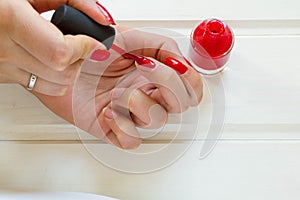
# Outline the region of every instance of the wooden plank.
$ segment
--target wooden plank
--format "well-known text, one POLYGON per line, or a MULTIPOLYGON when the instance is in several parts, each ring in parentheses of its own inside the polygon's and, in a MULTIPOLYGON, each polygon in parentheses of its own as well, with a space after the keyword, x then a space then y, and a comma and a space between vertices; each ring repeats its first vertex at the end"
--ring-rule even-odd
MULTIPOLYGON (((203 160, 199 160, 200 143, 194 143, 190 149, 177 161, 171 166, 152 173, 142 174, 128 174, 116 171, 103 165, 93 158, 81 145, 73 144, 64 145, 60 144, 26 144, 0 143, 1 150, 0 155, 0 187, 27 190, 67 191, 86 192, 107 195, 126 200, 143 199, 205 199, 209 200, 220 199, 228 200, 237 199, 267 199, 280 200, 285 198, 289 193, 289 199, 296 200, 300 194, 299 169, 300 165, 299 158, 300 148, 299 141, 281 141, 277 142, 263 141, 259 142, 239 141, 224 141, 218 143, 215 149, 210 156, 203 160)), ((145 150, 157 150, 160 145, 143 145, 145 150)), ((158 156, 157 162, 163 161, 168 157, 158 156)), ((134 164, 139 165, 140 160, 133 160, 134 164)), ((111 154, 107 150, 105 154, 111 154)))
MULTIPOLYGON (((300 20, 231 20, 227 20, 221 19, 230 26, 236 36, 268 36, 281 35, 279 36, 285 35, 287 36, 300 35, 300 20)), ((194 27, 195 27, 200 23, 202 19, 197 20, 176 20, 171 23, 167 20, 120 20, 117 25, 123 25, 142 29, 146 27, 153 27, 172 30, 174 33, 172 34, 183 35, 189 37, 194 27)))
MULTIPOLYGON (((260 18, 248 20, 246 19, 242 19, 230 18, 226 19, 222 17, 219 18, 229 25, 233 29, 235 36, 246 36, 277 35, 300 35, 300 16, 294 19, 278 19, 280 18, 272 19, 260 19, 260 18)), ((171 20, 161 19, 155 19, 151 18, 143 19, 138 18, 130 19, 124 19, 120 18, 118 21, 118 25, 128 26, 138 28, 152 27, 172 30, 176 34, 184 35, 189 37, 191 33, 193 28, 197 26, 204 18, 187 19, 183 18, 178 19, 169 21, 171 20)), ((42 14, 42 16, 48 20, 50 20, 53 13, 53 11, 50 11, 42 14)))
MULTIPOLYGON (((228 68, 222 75, 223 85, 219 84, 220 89, 224 86, 226 97, 226 104, 224 104, 226 110, 226 114, 224 138, 231 139, 247 138, 258 139, 273 138, 270 132, 274 131, 273 126, 277 127, 280 134, 275 134, 273 139, 290 138, 298 138, 297 128, 300 123, 300 108, 298 104, 300 100, 300 83, 298 79, 299 68, 297 64, 298 48, 300 44, 300 37, 296 36, 291 37, 281 36, 272 37, 237 37, 236 43, 228 68), (246 131, 245 127, 253 127, 252 131, 246 131), (231 129, 236 129, 233 135, 231 129), (287 72, 289 76, 284 75, 287 72)), ((0 113, 1 139, 6 140, 14 140, 20 137, 38 140, 51 139, 70 139, 79 140, 74 128, 50 112, 35 98, 23 89, 14 85, 1 85, 0 89, 2 96, 0 100, 0 113)), ((204 138, 203 133, 208 130, 210 121, 213 114, 211 97, 207 87, 206 87, 203 101, 198 108, 200 113, 199 118, 200 126, 198 139, 204 138)), ((176 116, 171 117, 170 124, 165 130, 166 134, 152 138, 157 140, 174 138, 179 125, 182 124, 182 133, 191 131, 190 122, 193 118, 195 111, 189 111, 194 114, 187 114, 183 117, 183 121, 179 121, 180 117, 176 116)), ((191 135, 185 134, 179 134, 178 139, 192 139, 191 135)), ((219 79, 204 79, 208 85, 219 79)))
POLYGON ((148 2, 138 3, 134 0, 123 1, 121 0, 104 0, 100 2, 107 7, 115 19, 130 20, 172 20, 197 20, 205 18, 215 17, 225 19, 244 20, 271 19, 275 20, 282 19, 300 19, 300 14, 299 10, 300 4, 299 0, 268 0, 262 1, 258 0, 246 1, 232 0, 224 1, 220 0, 210 1, 203 1, 187 0, 183 2, 179 0, 166 0, 162 1, 158 0, 153 0, 148 2))
MULTIPOLYGON (((225 20, 269 20, 300 20, 300 15, 299 10, 300 2, 296 0, 274 0, 276 1, 267 0, 263 1, 255 0, 247 2, 243 1, 235 0, 224 1, 220 0, 216 0, 212 2, 207 2, 191 0, 187 0, 184 4, 178 0, 168 0, 162 1, 158 0, 154 0, 150 2, 136 3, 136 0, 131 0, 125 1, 117 0, 113 1, 109 0, 102 0, 101 2, 109 11, 117 21, 117 23, 124 21, 143 21, 154 20, 174 22, 182 20, 192 20, 197 21, 209 18, 219 18, 225 20)), ((49 19, 51 15, 51 12, 43 15, 49 19)), ((147 24, 143 25, 147 27, 147 24)))
MULTIPOLYGON (((184 117, 182 121, 176 116, 172 116, 163 133, 145 141, 140 148, 130 153, 141 154, 143 159, 126 160, 124 156, 112 156, 117 153, 111 146, 101 143, 82 132, 78 134, 75 128, 50 112, 35 98, 20 87, 13 85, 0 85, 0 188, 8 188, 26 190, 41 190, 86 192, 111 196, 122 199, 200 199, 215 200, 252 199, 263 200, 267 199, 278 200, 285 199, 298 200, 300 195, 299 169, 300 137, 300 109, 299 105, 300 91, 298 55, 300 42, 300 1, 294 0, 239 1, 235 0, 206 2, 189 0, 185 2, 174 0, 144 2, 138 3, 134 0, 123 1, 111 0, 103 0, 102 2, 111 12, 119 24, 142 28, 148 26, 174 30, 172 36, 179 38, 183 35, 186 41, 192 29, 201 19, 215 17, 225 20, 234 30, 236 37, 236 44, 227 69, 222 76, 226 98, 225 106, 226 116, 224 123, 224 132, 212 153, 207 158, 200 160, 200 151, 213 115, 211 93, 206 86, 204 100, 198 108, 200 125, 197 137, 193 138, 193 127, 190 123, 192 115, 184 117), (102 164, 115 164, 117 158, 119 169, 133 167, 166 166, 166 162, 177 153, 180 158, 172 165, 152 173, 134 175, 117 171, 102 164), (157 153, 155 160, 147 159, 147 155, 157 153), (163 153, 164 148, 170 149, 170 154, 163 153), (180 157, 189 144, 193 145, 180 157), (100 162, 96 157, 103 155, 100 162), (176 131, 181 125, 183 130, 176 131)), ((206 79, 206 84, 214 84, 220 80, 206 79)))

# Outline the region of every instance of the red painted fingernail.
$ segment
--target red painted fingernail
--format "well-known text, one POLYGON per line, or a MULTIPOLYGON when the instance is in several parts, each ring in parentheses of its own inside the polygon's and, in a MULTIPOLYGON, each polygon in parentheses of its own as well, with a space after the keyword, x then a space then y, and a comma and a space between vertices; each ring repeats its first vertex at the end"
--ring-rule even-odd
POLYGON ((156 64, 151 60, 143 56, 133 56, 135 57, 131 59, 133 59, 140 65, 145 67, 148 68, 152 69, 156 67, 156 64))
POLYGON ((178 73, 183 74, 189 69, 180 61, 174 58, 170 57, 169 57, 165 59, 164 64, 172 68, 178 72, 178 73))
POLYGON ((90 59, 96 61, 103 61, 107 60, 110 56, 110 52, 107 50, 103 50, 97 49, 99 50, 94 51, 91 56, 90 59))
POLYGON ((97 1, 96 3, 98 7, 105 17, 106 17, 110 24, 115 25, 116 25, 116 24, 112 16, 105 7, 104 7, 97 1))

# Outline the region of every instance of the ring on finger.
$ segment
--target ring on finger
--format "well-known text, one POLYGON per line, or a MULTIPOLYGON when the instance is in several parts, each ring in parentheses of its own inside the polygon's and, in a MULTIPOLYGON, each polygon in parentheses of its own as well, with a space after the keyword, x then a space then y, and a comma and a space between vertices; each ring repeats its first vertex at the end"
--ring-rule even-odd
POLYGON ((32 91, 34 88, 38 78, 36 75, 32 74, 30 76, 29 82, 27 86, 27 90, 32 91))

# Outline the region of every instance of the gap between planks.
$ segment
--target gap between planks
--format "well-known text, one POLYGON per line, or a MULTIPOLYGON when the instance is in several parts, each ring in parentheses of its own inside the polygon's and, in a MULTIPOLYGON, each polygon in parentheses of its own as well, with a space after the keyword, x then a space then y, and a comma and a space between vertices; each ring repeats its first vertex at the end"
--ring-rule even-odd
MULTIPOLYGON (((236 36, 266 36, 287 35, 291 36, 300 35, 300 20, 296 19, 294 20, 224 20, 233 30, 236 36)), ((191 31, 201 20, 122 20, 118 21, 118 25, 124 25, 137 28, 152 27, 167 29, 172 29, 178 31, 186 36, 189 36, 191 31)))
MULTIPOLYGON (((59 144, 63 145, 74 144, 92 144, 107 145, 111 145, 99 140, 0 140, 0 145, 3 144, 34 144, 36 145, 41 144, 39 145, 48 144, 59 145, 59 144)), ((142 141, 142 145, 168 144, 168 145, 179 144, 198 142, 213 141, 215 140, 209 140, 197 139, 189 140, 185 139, 181 139, 179 140, 144 140, 142 141)), ((245 143, 256 142, 279 142, 277 141, 284 142, 300 142, 300 139, 218 139, 215 141, 220 142, 241 142, 245 143)))

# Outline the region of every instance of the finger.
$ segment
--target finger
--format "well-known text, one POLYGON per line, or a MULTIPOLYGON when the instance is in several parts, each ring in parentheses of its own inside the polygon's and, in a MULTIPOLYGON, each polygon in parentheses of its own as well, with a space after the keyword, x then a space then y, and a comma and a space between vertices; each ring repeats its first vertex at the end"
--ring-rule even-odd
POLYGON ((143 128, 147 128, 156 129, 163 127, 167 121, 168 115, 165 109, 154 100, 139 89, 125 88, 117 88, 112 91, 112 107, 115 108, 119 107, 124 108, 128 112, 127 115, 128 117, 132 117, 133 121, 139 126, 143 128))
POLYGON ((202 93, 203 87, 203 83, 200 74, 194 69, 190 63, 182 54, 180 50, 176 41, 170 38, 165 38, 161 36, 155 35, 153 36, 156 40, 156 43, 160 43, 160 48, 156 48, 156 52, 154 49, 149 49, 147 53, 154 57, 159 61, 172 68, 179 73, 182 80, 190 97, 192 107, 199 104, 202 98, 203 92, 202 93), (169 61, 172 60, 172 62, 169 61))
MULTIPOLYGON (((155 58, 157 60, 164 63, 166 59, 171 57, 176 59, 188 68, 188 70, 185 74, 181 73, 184 71, 178 71, 183 69, 174 69, 180 73, 178 74, 184 74, 180 76, 183 82, 190 97, 191 102, 190 102, 192 106, 198 105, 201 100, 202 96, 202 82, 201 77, 198 72, 196 72, 186 59, 183 56, 180 50, 176 41, 170 38, 155 34, 142 32, 137 30, 132 30, 128 31, 127 28, 120 27, 118 30, 125 33, 121 35, 125 38, 126 47, 129 51, 137 55, 142 55, 155 58), (140 47, 142 43, 143 47, 140 47)), ((162 97, 157 90, 151 95, 155 95, 158 97, 162 97)))
POLYGON ((117 137, 113 131, 110 131, 105 135, 106 136, 101 139, 106 142, 107 142, 107 143, 115 146, 121 148, 123 148, 120 143, 117 137))
POLYGON ((201 102, 203 95, 203 83, 200 75, 196 70, 192 68, 193 69, 188 70, 187 73, 183 74, 182 76, 182 80, 184 83, 190 97, 191 106, 197 106, 201 102))
POLYGON ((57 1, 49 0, 35 0, 34 4, 34 8, 40 13, 51 10, 53 10, 57 9, 60 5, 64 4, 68 4, 68 5, 77 9, 88 15, 93 19, 99 23, 105 25, 115 24, 115 23, 112 17, 108 11, 101 5, 101 6, 97 5, 98 1, 94 0, 88 0, 84 1, 80 0, 61 0, 57 1))
POLYGON ((156 57, 159 61, 172 68, 179 73, 182 80, 188 93, 190 98, 190 102, 191 106, 197 106, 200 102, 202 98, 203 94, 203 84, 202 79, 199 73, 194 69, 190 63, 182 54, 180 50, 176 41, 172 39, 168 38, 163 38, 160 36, 153 36, 157 38, 157 43, 161 42, 161 47, 155 51, 153 50, 148 52, 151 54, 155 53, 156 57), (172 60, 172 62, 169 61, 172 60))
POLYGON ((104 113, 105 109, 103 109, 97 116, 97 118, 91 126, 90 124, 89 127, 87 131, 88 132, 96 137, 101 139, 106 142, 120 148, 122 148, 121 144, 119 143, 118 139, 111 129, 107 124, 104 117, 104 113))
POLYGON ((52 69, 47 66, 20 47, 19 46, 15 47, 14 47, 13 51, 16 52, 16 53, 12 62, 13 65, 18 67, 25 71, 32 73, 36 75, 40 78, 47 80, 47 81, 63 85, 70 85, 74 83, 80 72, 81 66, 83 60, 79 60, 69 66, 63 71, 60 72, 52 69))
MULTIPOLYGON (((136 55, 142 55, 148 57, 152 57, 161 62, 163 62, 168 57, 173 57, 178 55, 182 55, 182 54, 175 40, 158 34, 149 33, 130 28, 129 27, 117 26, 118 32, 122 33, 121 36, 122 36, 121 40, 124 44, 120 46, 125 46, 127 51, 136 55)), ((118 37, 115 39, 118 40, 118 37)))
POLYGON ((149 60, 152 61, 153 65, 140 65, 136 62, 137 68, 141 74, 149 80, 153 84, 157 87, 157 91, 159 91, 161 98, 155 98, 160 96, 158 95, 151 96, 157 101, 166 108, 168 112, 175 113, 183 112, 189 108, 190 102, 189 96, 183 82, 179 76, 175 71, 163 64, 153 59, 145 58, 149 63, 149 60))
POLYGON ((151 56, 155 55, 155 57, 159 61, 172 68, 177 72, 178 72, 183 82, 190 97, 191 106, 195 106, 199 104, 202 98, 203 92, 203 82, 201 77, 199 73, 194 69, 190 63, 182 54, 175 40, 168 38, 163 39, 162 37, 158 36, 154 36, 158 40, 155 42, 161 42, 160 48, 155 51, 154 49, 148 51, 147 53, 151 56), (174 64, 174 60, 178 63, 174 64), (170 62, 171 59, 173 62, 170 62))
POLYGON ((49 82, 55 83, 61 85, 72 85, 77 79, 80 73, 81 66, 82 60, 80 60, 75 63, 71 65, 63 71, 61 72, 56 71, 52 70, 49 68, 40 66, 40 67, 33 65, 32 66, 24 65, 22 62, 22 67, 19 68, 21 68, 25 71, 29 72, 38 76, 38 77, 48 81, 49 82))
POLYGON ((40 17, 38 13, 32 8, 30 4, 20 1, 14 9, 19 14, 14 16, 14 22, 18 28, 14 29, 11 34, 11 38, 18 44, 43 63, 55 70, 62 71, 72 63, 80 59, 87 58, 91 51, 98 46, 100 50, 101 49, 105 49, 104 45, 89 37, 81 35, 75 36, 68 35, 64 36, 54 25, 40 17))
MULTIPOLYGON (((50 82, 42 78, 38 77, 35 84, 33 88, 33 91, 35 91, 39 93, 51 96, 63 96, 67 91, 69 87, 66 85, 62 85, 50 82)), ((31 75, 31 73, 27 72, 17 68, 11 67, 9 71, 7 73, 10 77, 18 83, 22 85, 23 87, 27 88, 31 75)))
POLYGON ((174 57, 167 57, 164 62, 164 64, 178 72, 183 82, 188 93, 190 98, 191 106, 195 106, 199 104, 202 98, 203 94, 203 85, 202 80, 200 74, 195 71, 190 65, 188 68, 188 65, 184 64, 184 62, 179 59, 175 59, 174 57))
POLYGON ((141 144, 141 140, 138 132, 134 124, 131 119, 127 118, 122 115, 115 112, 110 108, 106 108, 104 111, 105 119, 106 122, 110 127, 112 131, 116 136, 122 148, 127 149, 132 149, 136 148, 141 144))

